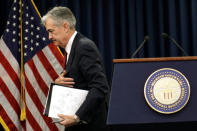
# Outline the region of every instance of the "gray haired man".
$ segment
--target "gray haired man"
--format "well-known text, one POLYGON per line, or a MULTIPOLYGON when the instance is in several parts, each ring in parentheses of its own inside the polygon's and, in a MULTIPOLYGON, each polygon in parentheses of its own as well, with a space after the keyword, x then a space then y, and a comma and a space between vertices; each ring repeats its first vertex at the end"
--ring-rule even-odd
POLYGON ((109 88, 106 77, 103 63, 102 58, 94 42, 76 31, 75 27, 76 25, 76 21, 75 17, 71 11, 71 10, 65 7, 55 7, 49 11, 42 19, 42 21, 46 28, 49 34, 49 39, 53 41, 55 45, 59 46, 65 49, 67 54, 67 58, 65 61, 66 68, 64 70, 55 81, 55 83, 71 87, 71 88, 75 88, 82 89, 90 91, 89 92, 84 102, 78 110, 74 116, 70 116, 62 114, 57 115, 63 120, 59 123, 64 125, 68 131, 106 131, 110 129, 106 126, 107 106, 107 96, 109 92, 109 88))

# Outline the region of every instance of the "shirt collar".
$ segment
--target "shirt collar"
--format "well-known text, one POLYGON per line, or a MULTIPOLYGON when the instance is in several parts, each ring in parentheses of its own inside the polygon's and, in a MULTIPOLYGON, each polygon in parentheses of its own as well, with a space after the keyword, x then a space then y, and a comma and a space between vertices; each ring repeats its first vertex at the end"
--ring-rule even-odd
POLYGON ((67 60, 68 60, 70 53, 71 49, 74 39, 77 34, 77 31, 75 31, 69 40, 67 46, 66 44, 65 50, 67 53, 67 60))

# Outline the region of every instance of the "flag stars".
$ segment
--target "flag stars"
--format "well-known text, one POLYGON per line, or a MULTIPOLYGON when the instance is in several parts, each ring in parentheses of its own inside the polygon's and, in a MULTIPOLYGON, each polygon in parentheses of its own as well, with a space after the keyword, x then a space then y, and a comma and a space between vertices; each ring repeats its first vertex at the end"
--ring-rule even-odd
POLYGON ((27 21, 24 23, 27 25, 30 23, 27 21))
POLYGON ((16 33, 16 31, 13 31, 13 35, 17 34, 16 33))
POLYGON ((16 15, 13 15, 13 19, 16 19, 16 15))
POLYGON ((16 26, 16 23, 11 24, 14 26, 16 26))
MULTIPOLYGON (((46 31, 38 19, 39 19, 39 16, 35 13, 37 12, 32 12, 33 7, 31 7, 32 5, 26 6, 28 5, 25 5, 30 3, 22 0, 19 6, 19 0, 11 0, 15 2, 17 2, 13 6, 11 10, 11 14, 10 15, 9 20, 7 20, 5 30, 5 35, 2 37, 6 37, 7 42, 9 42, 10 47, 9 45, 10 50, 16 51, 17 53, 16 55, 21 55, 19 54, 23 53, 24 59, 24 63, 26 62, 47 45, 48 40, 47 36, 46 31), (25 2, 23 6, 22 3, 22 2, 25 2), (20 8, 20 5, 24 7, 20 8)), ((15 54, 15 53, 13 54, 14 56, 15 54)))
POLYGON ((36 42, 36 46, 39 46, 39 44, 40 43, 36 42))
POLYGON ((36 35, 36 38, 39 38, 39 35, 36 35))
POLYGON ((16 7, 13 7, 13 11, 16 11, 16 7))
POLYGON ((24 7, 22 9, 18 4, 18 0, 14 0, 12 1, 17 2, 15 6, 11 9, 11 15, 10 20, 8 20, 6 24, 7 28, 5 28, 5 32, 7 37, 9 37, 8 39, 10 43, 12 46, 11 48, 19 53, 21 53, 23 50, 24 61, 28 60, 33 56, 40 50, 42 50, 47 43, 45 42, 48 42, 47 34, 45 34, 46 32, 40 22, 41 21, 37 21, 37 15, 35 16, 33 12, 29 11, 32 9, 30 6, 26 6, 26 3, 24 3, 24 7), (23 13, 21 18, 19 13, 23 13))
POLYGON ((40 29, 40 27, 35 28, 39 31, 40 29))
POLYGON ((41 39, 44 41, 47 39, 44 37, 41 39))
POLYGON ((27 49, 29 47, 26 45, 24 45, 24 48, 27 49))
POLYGON ((12 42, 16 42, 16 39, 14 38, 13 37, 12 42))
POLYGON ((32 20, 34 20, 34 17, 29 18, 32 20))
POLYGON ((30 31, 27 29, 25 29, 25 32, 28 33, 30 31))
POLYGON ((27 41, 28 41, 28 37, 23 38, 27 41))
POLYGON ((9 32, 9 29, 6 29, 6 32, 9 32))

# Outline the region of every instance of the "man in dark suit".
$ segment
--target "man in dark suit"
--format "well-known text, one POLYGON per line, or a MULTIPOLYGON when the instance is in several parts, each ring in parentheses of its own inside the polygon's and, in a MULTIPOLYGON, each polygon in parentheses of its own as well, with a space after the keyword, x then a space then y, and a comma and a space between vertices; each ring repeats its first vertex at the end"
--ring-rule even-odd
POLYGON ((75 30, 76 20, 72 12, 68 8, 64 7, 55 7, 48 12, 42 19, 42 21, 46 28, 49 34, 49 39, 53 41, 55 45, 59 46, 65 49, 67 56, 65 59, 65 70, 59 76, 55 81, 55 83, 75 88, 88 90, 89 92, 84 102, 78 110, 74 116, 70 116, 63 114, 58 115, 62 121, 59 123, 66 127, 66 130, 73 131, 82 131, 80 130, 89 131, 107 131, 108 127, 106 126, 107 106, 107 96, 109 92, 109 89, 104 69, 102 58, 94 42, 79 33, 75 30))

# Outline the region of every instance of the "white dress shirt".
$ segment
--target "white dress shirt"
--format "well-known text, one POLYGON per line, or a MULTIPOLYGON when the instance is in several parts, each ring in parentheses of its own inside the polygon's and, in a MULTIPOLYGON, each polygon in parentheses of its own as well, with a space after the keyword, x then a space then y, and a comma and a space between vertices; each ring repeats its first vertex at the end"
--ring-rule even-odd
POLYGON ((77 31, 75 31, 69 40, 67 46, 66 44, 65 50, 67 53, 67 59, 66 63, 67 63, 69 58, 70 52, 72 47, 73 41, 77 33, 77 31))

